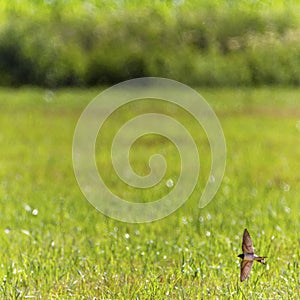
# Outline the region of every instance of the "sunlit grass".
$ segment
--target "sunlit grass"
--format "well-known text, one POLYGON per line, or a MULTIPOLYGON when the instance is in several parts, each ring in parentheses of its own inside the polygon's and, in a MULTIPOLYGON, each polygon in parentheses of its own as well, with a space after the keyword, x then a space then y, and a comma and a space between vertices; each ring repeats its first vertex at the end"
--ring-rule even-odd
MULTIPOLYGON (((219 90, 199 90, 215 110, 221 121, 226 139, 228 152, 226 172, 221 188, 213 201, 203 209, 198 209, 199 194, 194 193, 184 206, 165 219, 148 224, 126 224, 107 218, 95 210, 82 195, 77 185, 72 168, 72 139, 77 120, 84 106, 97 95, 98 90, 65 90, 52 92, 37 89, 1 90, 0 97, 0 204, 0 294, 3 299, 30 298, 44 298, 151 299, 205 299, 209 297, 244 299, 262 298, 277 299, 297 299, 299 283, 299 208, 300 114, 299 90, 264 89, 219 90), (258 254, 269 256, 266 265, 255 264, 249 280, 239 283, 239 262, 237 256, 240 252, 242 231, 247 226, 258 254)), ((148 139, 138 143, 136 167, 141 170, 152 150, 148 139)), ((152 191, 139 192, 145 201, 152 201, 152 191)), ((133 112, 124 111, 125 117, 133 112)))

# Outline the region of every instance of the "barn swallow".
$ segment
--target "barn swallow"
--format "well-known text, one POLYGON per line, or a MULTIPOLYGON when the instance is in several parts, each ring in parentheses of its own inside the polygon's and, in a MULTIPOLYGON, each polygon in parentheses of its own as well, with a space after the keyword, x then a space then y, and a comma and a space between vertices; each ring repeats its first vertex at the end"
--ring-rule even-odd
POLYGON ((247 229, 244 230, 244 231, 242 243, 242 248, 243 254, 237 255, 242 259, 241 266, 240 281, 242 282, 243 281, 249 276, 253 263, 255 260, 263 264, 265 263, 265 258, 267 257, 262 257, 258 256, 254 253, 254 249, 253 247, 251 238, 247 229))

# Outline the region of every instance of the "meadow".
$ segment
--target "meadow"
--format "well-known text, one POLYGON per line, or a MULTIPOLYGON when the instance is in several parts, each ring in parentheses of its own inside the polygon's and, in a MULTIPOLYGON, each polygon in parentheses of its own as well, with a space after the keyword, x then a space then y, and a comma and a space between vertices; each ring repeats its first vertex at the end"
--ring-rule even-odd
MULTIPOLYGON (((77 184, 72 168, 72 138, 77 121, 84 107, 100 92, 102 88, 48 90, 30 87, 17 89, 0 88, 0 142, 0 299, 228 299, 299 299, 299 260, 300 224, 299 219, 300 115, 299 88, 198 88, 200 92, 214 109, 222 124, 227 146, 227 164, 222 184, 215 198, 203 209, 198 208, 198 201, 204 176, 200 176, 199 185, 188 201, 173 214, 161 220, 145 224, 128 224, 111 219, 98 212, 83 196, 77 184), (269 256, 265 265, 255 264, 247 282, 239 282, 239 260, 237 256, 241 251, 241 239, 244 228, 248 228, 258 254, 269 256)), ((151 136, 145 140, 141 140, 133 154, 133 163, 138 171, 143 173, 149 154, 162 147, 166 147, 169 175, 178 171, 176 162, 177 154, 160 140, 156 142, 151 136)), ((190 126, 196 141, 204 144, 198 149, 207 151, 207 143, 198 132, 198 127, 190 124, 187 116, 173 109, 174 116, 190 126)), ((106 176, 106 180, 121 194, 125 192, 113 176, 106 176)), ((152 190, 138 191, 141 201, 152 201, 152 190)), ((107 137, 111 136, 118 124, 116 117, 110 126, 106 127, 107 137)), ((201 172, 206 172, 209 166, 204 154, 201 161, 201 172)), ((122 117, 131 116, 133 110, 123 110, 122 117)), ((162 193, 168 192, 162 187, 162 193)))

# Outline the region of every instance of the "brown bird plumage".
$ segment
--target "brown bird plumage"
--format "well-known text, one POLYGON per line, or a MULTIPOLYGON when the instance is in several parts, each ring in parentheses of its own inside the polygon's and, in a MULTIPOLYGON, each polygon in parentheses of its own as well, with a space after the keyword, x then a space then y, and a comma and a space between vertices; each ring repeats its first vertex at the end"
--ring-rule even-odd
POLYGON ((243 254, 238 255, 238 257, 242 258, 241 267, 240 277, 240 281, 244 281, 249 275, 251 271, 253 264, 254 260, 255 260, 263 264, 265 263, 265 258, 267 257, 262 257, 255 255, 253 246, 251 238, 249 233, 247 229, 244 230, 244 231, 242 243, 242 248, 243 254))

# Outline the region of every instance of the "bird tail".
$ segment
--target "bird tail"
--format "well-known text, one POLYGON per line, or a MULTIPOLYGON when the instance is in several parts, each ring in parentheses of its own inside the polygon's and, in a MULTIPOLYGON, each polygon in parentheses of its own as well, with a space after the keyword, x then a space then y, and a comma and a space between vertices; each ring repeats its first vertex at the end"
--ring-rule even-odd
POLYGON ((265 258, 268 258, 266 257, 256 257, 253 259, 263 264, 265 263, 265 258))

